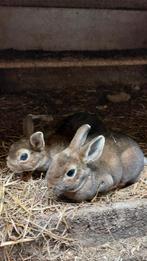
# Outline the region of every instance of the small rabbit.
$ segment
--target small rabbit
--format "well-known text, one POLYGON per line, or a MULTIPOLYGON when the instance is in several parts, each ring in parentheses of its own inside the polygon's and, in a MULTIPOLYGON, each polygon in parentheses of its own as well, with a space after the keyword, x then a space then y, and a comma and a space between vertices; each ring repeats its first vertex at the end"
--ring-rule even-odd
POLYGON ((60 126, 58 126, 55 132, 49 136, 47 140, 47 144, 45 144, 44 135, 41 131, 34 132, 34 125, 33 120, 38 119, 44 120, 49 122, 53 120, 51 116, 41 115, 28 115, 24 121, 23 128, 26 137, 11 145, 8 155, 7 160, 7 166, 13 171, 17 173, 22 173, 22 172, 38 170, 39 171, 47 171, 50 165, 52 159, 54 155, 64 149, 68 144, 72 136, 75 129, 75 126, 78 127, 82 124, 88 121, 92 126, 92 132, 90 133, 95 133, 99 128, 99 133, 105 129, 101 121, 96 117, 98 116, 85 112, 79 112, 81 113, 76 113, 67 117, 62 121, 60 122, 60 126))
POLYGON ((80 126, 68 147, 61 152, 57 153, 54 157, 47 172, 47 178, 48 188, 52 188, 57 196, 63 196, 76 202, 79 202, 92 199, 97 193, 104 193, 116 188, 120 188, 131 184, 137 181, 146 161, 142 151, 136 142, 129 137, 118 134, 114 134, 104 136, 102 135, 95 137, 88 137, 88 142, 84 144, 91 127, 87 124, 80 126))

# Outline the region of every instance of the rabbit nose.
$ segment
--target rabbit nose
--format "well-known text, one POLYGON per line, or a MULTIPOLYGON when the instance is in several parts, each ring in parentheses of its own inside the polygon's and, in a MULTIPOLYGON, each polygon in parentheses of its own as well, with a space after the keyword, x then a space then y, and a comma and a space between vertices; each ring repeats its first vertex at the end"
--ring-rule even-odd
POLYGON ((48 189, 52 189, 53 187, 53 185, 49 184, 48 185, 48 189))
POLYGON ((52 183, 48 182, 48 189, 52 189, 54 186, 52 183))

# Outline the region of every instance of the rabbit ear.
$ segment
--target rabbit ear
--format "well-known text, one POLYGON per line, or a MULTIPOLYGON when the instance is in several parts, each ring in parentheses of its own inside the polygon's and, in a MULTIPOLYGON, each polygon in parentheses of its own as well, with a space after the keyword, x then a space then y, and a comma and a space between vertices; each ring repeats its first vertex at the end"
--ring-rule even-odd
POLYGON ((99 136, 95 138, 90 142, 84 146, 81 150, 82 156, 83 154, 84 159, 86 162, 98 160, 101 156, 104 148, 105 142, 105 137, 102 135, 99 136))
POLYGON ((28 114, 23 121, 23 132, 24 136, 29 137, 34 133, 34 122, 35 120, 39 120, 49 123, 53 121, 53 119, 52 115, 46 115, 42 114, 40 115, 28 114))
POLYGON ((72 149, 77 149, 81 147, 85 142, 89 131, 91 127, 90 125, 86 124, 83 125, 79 128, 75 134, 75 135, 70 143, 69 147, 72 149))
POLYGON ((44 149, 45 145, 44 136, 42 132, 37 132, 33 133, 30 137, 30 142, 31 146, 35 149, 33 150, 39 150, 39 151, 44 149))
POLYGON ((23 123, 23 132, 24 136, 29 137, 31 136, 29 135, 32 135, 34 131, 34 125, 33 121, 32 116, 33 115, 29 114, 24 118, 23 123))

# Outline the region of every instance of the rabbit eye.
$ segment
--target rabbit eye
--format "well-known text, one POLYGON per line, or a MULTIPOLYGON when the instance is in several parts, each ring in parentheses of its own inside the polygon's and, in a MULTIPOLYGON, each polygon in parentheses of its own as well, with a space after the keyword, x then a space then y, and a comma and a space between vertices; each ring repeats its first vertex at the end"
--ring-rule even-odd
POLYGON ((72 170, 70 170, 65 174, 69 177, 73 177, 75 174, 75 169, 70 169, 72 170))
POLYGON ((20 157, 20 160, 23 161, 27 160, 28 158, 28 154, 27 153, 23 153, 20 157))

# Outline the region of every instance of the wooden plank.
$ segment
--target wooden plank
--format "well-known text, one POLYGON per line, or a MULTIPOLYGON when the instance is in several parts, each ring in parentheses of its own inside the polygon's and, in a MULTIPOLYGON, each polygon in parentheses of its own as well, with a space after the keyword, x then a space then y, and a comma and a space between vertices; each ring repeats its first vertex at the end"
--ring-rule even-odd
POLYGON ((36 59, 30 58, 21 58, 23 59, 18 58, 8 59, 0 58, 0 69, 15 69, 42 68, 67 68, 96 67, 102 67, 129 66, 134 65, 132 66, 143 65, 147 65, 147 55, 142 56, 138 57, 129 56, 125 57, 119 57, 115 56, 114 58, 110 57, 104 57, 106 58, 101 57, 93 58, 87 58, 89 57, 82 58, 77 56, 62 58, 63 59, 57 58, 50 58, 52 57, 44 58, 40 58, 36 59))
POLYGON ((0 6, 21 6, 40 7, 54 7, 77 8, 89 8, 108 9, 117 9, 136 10, 147 10, 147 1, 145 0, 119 0, 44 0, 46 1, 38 0, 1 0, 0 2, 0 6))
MULTIPOLYGON (((64 220, 67 220, 65 225, 62 223, 59 225, 57 231, 61 233, 66 227, 68 223, 68 237, 77 240, 81 245, 89 247, 92 246, 97 246, 109 242, 116 240, 116 242, 121 239, 136 237, 136 238, 146 236, 147 232, 147 224, 146 220, 147 214, 147 199, 142 199, 142 200, 118 202, 119 203, 114 203, 108 206, 97 206, 97 204, 93 205, 85 206, 76 210, 74 215, 68 215, 64 214, 64 220)), ((39 223, 41 219, 41 224, 42 226, 48 223, 51 228, 53 224, 57 224, 58 219, 57 215, 49 216, 50 222, 47 221, 47 216, 44 220, 39 216, 38 221, 39 223)))
POLYGON ((130 49, 147 48, 147 12, 135 11, 124 11, 84 9, 68 9, 60 8, 62 9, 51 8, 47 9, 41 8, 15 8, 0 7, 0 49, 7 49, 11 48, 19 50, 39 50, 54 51, 87 50, 91 51, 100 50, 115 50, 130 49))

